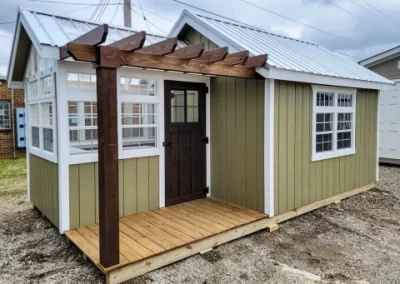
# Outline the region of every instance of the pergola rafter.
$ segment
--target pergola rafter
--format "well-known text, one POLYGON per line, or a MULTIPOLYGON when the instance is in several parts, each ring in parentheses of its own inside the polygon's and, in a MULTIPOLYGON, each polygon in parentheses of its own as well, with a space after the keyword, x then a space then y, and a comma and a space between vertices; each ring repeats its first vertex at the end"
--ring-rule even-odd
POLYGON ((144 47, 143 47, 146 37, 146 32, 140 32, 106 46, 99 46, 104 42, 108 32, 108 25, 103 25, 91 31, 61 48, 61 60, 71 55, 75 60, 94 63, 106 67, 117 68, 121 66, 129 66, 163 70, 170 71, 177 71, 189 73, 197 73, 207 75, 219 75, 246 78, 260 78, 254 68, 263 66, 267 59, 267 55, 249 56, 249 51, 243 51, 232 53, 228 53, 228 47, 223 47, 207 51, 204 51, 204 44, 201 43, 177 49, 178 39, 172 38, 144 47))
POLYGON ((106 40, 108 33, 108 25, 101 25, 60 48, 60 60, 65 59, 70 56, 77 61, 93 63, 96 69, 97 81, 98 137, 99 175, 99 229, 100 263, 105 268, 110 267, 119 263, 119 235, 118 158, 117 69, 122 66, 127 66, 210 75, 216 75, 246 78, 260 78, 254 68, 263 66, 266 62, 268 55, 249 56, 249 51, 242 51, 229 54, 227 47, 206 51, 203 43, 193 45, 177 49, 178 39, 172 38, 144 47, 146 32, 139 32, 108 45, 102 45, 106 40))

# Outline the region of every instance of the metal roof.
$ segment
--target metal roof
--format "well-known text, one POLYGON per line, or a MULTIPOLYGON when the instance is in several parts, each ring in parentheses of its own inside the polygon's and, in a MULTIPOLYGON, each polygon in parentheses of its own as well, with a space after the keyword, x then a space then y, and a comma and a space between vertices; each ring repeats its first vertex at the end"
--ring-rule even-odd
MULTIPOLYGON (((20 12, 25 19, 27 23, 41 45, 46 45, 60 47, 72 40, 93 29, 103 23, 89 21, 62 16, 49 14, 37 11, 24 9, 20 8, 20 12)), ((106 45, 133 34, 137 32, 137 31, 124 27, 120 27, 109 25, 109 33, 106 42, 103 44, 106 45)), ((144 46, 149 45, 166 39, 167 37, 159 35, 147 34, 144 46)), ((178 47, 186 46, 183 42, 179 42, 178 47)))
POLYGON ((384 51, 380 53, 374 55, 360 61, 359 60, 359 64, 363 66, 370 67, 372 66, 386 61, 399 56, 400 54, 400 46, 396 46, 392 48, 384 51))
POLYGON ((258 28, 254 27, 238 22, 234 22, 221 18, 217 18, 206 15, 198 14, 193 14, 185 10, 180 19, 185 15, 198 18, 196 22, 201 22, 208 30, 221 36, 233 45, 240 49, 248 50, 254 55, 263 54, 268 53, 268 65, 277 68, 340 78, 352 79, 379 83, 394 84, 391 81, 371 71, 341 55, 319 45, 282 36, 270 33, 258 28))

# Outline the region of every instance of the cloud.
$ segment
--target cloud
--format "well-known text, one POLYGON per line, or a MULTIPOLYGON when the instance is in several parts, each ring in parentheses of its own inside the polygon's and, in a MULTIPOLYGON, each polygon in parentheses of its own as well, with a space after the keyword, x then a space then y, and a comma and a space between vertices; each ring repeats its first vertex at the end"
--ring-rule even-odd
MULTIPOLYGON (((307 27, 254 7, 239 0, 181 0, 182 1, 266 30, 272 32, 319 44, 333 50, 346 53, 359 59, 367 57, 399 44, 400 40, 400 21, 397 16, 400 12, 400 6, 398 0, 352 0, 304 0, 300 1, 286 0, 275 1, 255 0, 246 0, 262 7, 308 25, 313 26, 338 36, 336 37, 307 27), (332 5, 329 1, 348 11, 348 12, 332 5)), ((164 18, 174 21, 178 18, 182 10, 191 8, 170 0, 141 0, 140 4, 147 10, 143 11, 149 22, 147 26, 143 19, 138 0, 132 0, 133 8, 132 16, 133 28, 137 30, 149 30, 153 33, 163 34, 162 31, 168 32, 173 24, 164 18), (159 17, 153 14, 160 14, 163 18, 159 17)), ((3 1, 1 2, 0 17, 1 21, 12 21, 16 19, 18 5, 29 8, 88 20, 96 7, 68 4, 54 4, 24 0, 3 1)), ((11 41, 8 37, 14 34, 15 25, 0 25, 0 73, 5 72, 11 48, 11 41)), ((121 6, 111 5, 106 9, 101 21, 110 23, 113 18, 113 25, 123 25, 123 14, 121 6)), ((98 3, 98 0, 55 0, 62 2, 98 3)), ((118 3, 118 0, 111 0, 110 3, 118 3)))

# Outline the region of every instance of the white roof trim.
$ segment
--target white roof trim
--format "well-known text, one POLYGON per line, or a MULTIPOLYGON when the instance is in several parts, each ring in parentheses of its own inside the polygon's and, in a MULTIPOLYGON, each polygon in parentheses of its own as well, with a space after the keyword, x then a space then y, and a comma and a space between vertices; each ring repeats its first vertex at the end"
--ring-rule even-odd
POLYGON ((359 62, 359 64, 366 67, 370 67, 389 60, 395 57, 400 56, 400 46, 397 46, 397 47, 390 49, 378 54, 363 60, 359 62))
POLYGON ((272 67, 268 70, 264 68, 257 68, 256 71, 265 78, 280 80, 286 80, 290 81, 301 82, 324 85, 337 86, 341 87, 362 88, 368 89, 387 90, 392 90, 394 83, 390 84, 373 82, 350 79, 338 77, 334 77, 291 70, 288 70, 272 67))

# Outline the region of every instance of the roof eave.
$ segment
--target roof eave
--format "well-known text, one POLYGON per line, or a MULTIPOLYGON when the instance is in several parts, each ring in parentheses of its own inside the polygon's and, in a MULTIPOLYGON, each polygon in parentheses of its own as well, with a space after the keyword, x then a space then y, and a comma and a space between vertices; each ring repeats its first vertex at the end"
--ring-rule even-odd
POLYGON ((365 67, 370 67, 381 63, 389 60, 398 56, 400 56, 400 46, 396 46, 398 47, 393 48, 375 55, 371 57, 365 59, 361 61, 359 61, 359 64, 365 67))
POLYGON ((262 76, 267 79, 271 79, 291 81, 308 83, 326 85, 344 87, 360 88, 364 89, 387 90, 391 90, 395 83, 389 80, 386 82, 376 82, 337 77, 323 75, 297 71, 273 67, 271 67, 268 69, 261 67, 255 70, 262 76))

